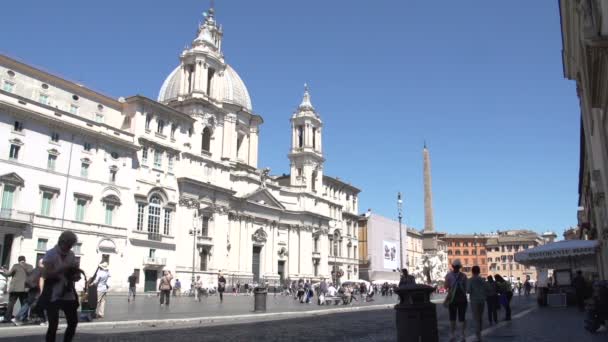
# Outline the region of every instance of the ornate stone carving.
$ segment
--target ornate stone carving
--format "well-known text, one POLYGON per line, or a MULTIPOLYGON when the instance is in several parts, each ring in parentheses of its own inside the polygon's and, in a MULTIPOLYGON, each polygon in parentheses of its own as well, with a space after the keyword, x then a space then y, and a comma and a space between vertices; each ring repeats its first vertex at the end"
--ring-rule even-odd
POLYGON ((286 248, 287 247, 282 247, 278 250, 278 254, 281 258, 282 257, 288 256, 288 252, 286 248))
POLYGON ((182 206, 186 207, 189 209, 197 209, 200 207, 200 203, 196 199, 189 197, 181 197, 179 200, 179 205, 182 206))
POLYGON ((271 171, 270 168, 265 168, 261 171, 260 176, 260 187, 265 188, 266 188, 266 182, 269 177, 270 171, 271 171))
POLYGON ((252 236, 252 240, 257 243, 265 243, 267 240, 267 235, 263 228, 259 228, 259 229, 255 231, 255 232, 252 236))

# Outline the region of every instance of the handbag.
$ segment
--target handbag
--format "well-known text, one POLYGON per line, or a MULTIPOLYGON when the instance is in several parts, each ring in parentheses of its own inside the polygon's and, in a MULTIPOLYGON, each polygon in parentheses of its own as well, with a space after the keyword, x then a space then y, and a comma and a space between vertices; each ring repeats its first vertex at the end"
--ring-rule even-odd
POLYGON ((444 297, 443 306, 446 308, 448 308, 451 303, 452 303, 454 295, 455 290, 454 288, 450 288, 450 289, 445 298, 444 297))

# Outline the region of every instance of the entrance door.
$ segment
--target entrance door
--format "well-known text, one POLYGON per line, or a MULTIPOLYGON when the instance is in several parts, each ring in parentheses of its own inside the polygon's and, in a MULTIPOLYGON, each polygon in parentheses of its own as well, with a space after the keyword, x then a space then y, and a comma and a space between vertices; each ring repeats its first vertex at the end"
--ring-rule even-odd
POLYGON ((285 261, 278 261, 278 272, 280 279, 280 285, 284 285, 284 275, 285 261))
POLYGON ((13 241, 13 237, 14 238, 13 234, 6 234, 4 237, 4 248, 2 251, 2 258, 1 265, 5 267, 6 268, 8 268, 10 264, 10 259, 13 241))
POLYGON ((144 291, 146 292, 151 291, 155 291, 157 290, 156 286, 157 282, 157 271, 155 270, 144 270, 144 274, 145 280, 144 278, 145 283, 144 284, 144 291))
POLYGON ((258 246, 254 246, 253 248, 252 265, 253 281, 259 283, 260 265, 260 260, 261 248, 263 247, 258 246))

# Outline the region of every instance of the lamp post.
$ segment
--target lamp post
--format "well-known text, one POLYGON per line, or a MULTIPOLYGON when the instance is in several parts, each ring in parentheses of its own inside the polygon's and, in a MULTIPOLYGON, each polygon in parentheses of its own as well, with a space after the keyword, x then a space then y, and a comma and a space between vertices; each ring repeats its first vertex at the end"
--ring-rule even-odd
POLYGON ((398 192, 397 197, 398 218, 399 226, 399 230, 400 252, 400 271, 404 268, 403 265, 403 247, 402 226, 402 206, 403 202, 402 199, 401 192, 398 192))
POLYGON ((193 216, 193 228, 189 233, 193 236, 193 240, 192 261, 192 267, 191 284, 191 288, 195 280, 195 264, 196 246, 197 234, 199 234, 198 229, 199 218, 197 216, 196 211, 193 216))

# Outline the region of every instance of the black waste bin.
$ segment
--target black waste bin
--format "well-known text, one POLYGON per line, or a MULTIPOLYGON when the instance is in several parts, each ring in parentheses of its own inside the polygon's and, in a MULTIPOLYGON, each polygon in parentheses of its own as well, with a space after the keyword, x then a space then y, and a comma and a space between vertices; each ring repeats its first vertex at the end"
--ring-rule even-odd
POLYGON ((262 287, 256 287, 254 290, 254 312, 264 312, 266 311, 267 289, 268 288, 262 287))
POLYGON ((409 284, 409 285, 395 289, 400 298, 400 303, 395 305, 396 314, 397 342, 417 342, 421 341, 428 342, 438 342, 437 316, 435 304, 430 301, 430 296, 435 290, 434 288, 426 285, 418 284, 409 284))

